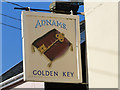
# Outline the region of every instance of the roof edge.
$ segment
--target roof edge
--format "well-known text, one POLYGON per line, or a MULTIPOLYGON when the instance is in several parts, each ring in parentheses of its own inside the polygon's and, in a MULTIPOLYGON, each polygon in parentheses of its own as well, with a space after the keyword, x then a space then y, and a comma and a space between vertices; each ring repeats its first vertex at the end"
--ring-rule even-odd
POLYGON ((23 73, 21 73, 17 75, 8 79, 9 80, 6 80, 0 83, 0 90, 14 84, 22 80, 23 80, 23 73))

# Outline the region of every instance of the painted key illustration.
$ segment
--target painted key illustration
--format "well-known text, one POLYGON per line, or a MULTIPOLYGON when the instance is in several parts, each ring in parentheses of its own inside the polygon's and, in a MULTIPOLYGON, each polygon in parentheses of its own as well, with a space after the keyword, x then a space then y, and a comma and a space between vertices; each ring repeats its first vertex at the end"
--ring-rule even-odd
POLYGON ((33 48, 37 48, 40 52, 40 53, 45 55, 50 61, 48 65, 48 67, 51 67, 52 63, 52 61, 53 61, 58 58, 65 54, 65 52, 69 49, 67 48, 71 47, 71 51, 73 51, 73 47, 71 42, 66 38, 65 39, 65 35, 64 34, 59 32, 58 30, 54 29, 50 31, 46 33, 46 34, 39 38, 35 40, 32 44, 32 51, 35 52, 35 49, 33 48))

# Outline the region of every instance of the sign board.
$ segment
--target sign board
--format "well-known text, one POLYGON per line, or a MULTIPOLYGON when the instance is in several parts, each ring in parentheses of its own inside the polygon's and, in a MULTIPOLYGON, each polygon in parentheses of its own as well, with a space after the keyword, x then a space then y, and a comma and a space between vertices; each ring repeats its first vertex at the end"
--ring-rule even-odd
POLYGON ((23 54, 24 60, 23 58, 24 70, 24 80, 27 81, 35 81, 54 82, 73 83, 78 83, 82 82, 82 74, 81 63, 80 44, 80 33, 79 20, 79 16, 75 15, 67 15, 59 14, 47 13, 33 12, 27 11, 23 11, 22 14, 22 25, 23 45, 23 54))

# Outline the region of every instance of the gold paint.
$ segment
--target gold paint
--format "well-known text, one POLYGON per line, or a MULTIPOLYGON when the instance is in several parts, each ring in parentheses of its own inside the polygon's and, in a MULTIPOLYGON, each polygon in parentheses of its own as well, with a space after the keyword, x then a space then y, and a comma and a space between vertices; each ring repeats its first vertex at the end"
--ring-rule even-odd
POLYGON ((50 48, 58 41, 63 42, 64 40, 64 34, 63 33, 57 34, 56 35, 57 40, 56 40, 47 48, 43 43, 38 49, 41 53, 42 54, 48 50, 50 48))
MULTIPOLYGON (((57 41, 64 42, 64 33, 58 33, 60 34, 56 34, 55 36, 57 39, 48 47, 46 47, 43 43, 38 49, 41 53, 42 54, 45 52, 54 45, 57 41)), ((49 62, 47 66, 50 68, 52 64, 52 62, 53 61, 49 62)), ((71 43, 70 49, 71 47, 71 51, 73 51, 73 45, 71 43)), ((34 46, 32 44, 32 51, 35 52, 34 46)))
POLYGON ((71 51, 73 51, 73 45, 71 43, 71 47, 70 45, 71 48, 71 51))
POLYGON ((42 55, 47 49, 47 48, 44 44, 42 45, 37 49, 41 52, 42 55))
POLYGON ((47 66, 50 67, 51 67, 52 63, 53 62, 49 62, 47 66))
POLYGON ((58 40, 58 39, 50 45, 47 49, 47 50, 53 46, 58 40))
POLYGON ((35 52, 35 49, 33 45, 31 46, 32 52, 35 52))
POLYGON ((62 42, 64 41, 64 34, 62 33, 58 34, 56 34, 56 39, 57 37, 59 41, 62 42))

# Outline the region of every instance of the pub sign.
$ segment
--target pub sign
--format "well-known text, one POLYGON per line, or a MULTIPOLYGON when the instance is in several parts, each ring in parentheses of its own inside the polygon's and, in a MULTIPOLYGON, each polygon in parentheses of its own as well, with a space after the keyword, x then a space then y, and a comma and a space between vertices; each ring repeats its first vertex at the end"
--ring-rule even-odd
POLYGON ((23 55, 24 79, 26 81, 34 81, 53 82, 72 83, 78 83, 82 82, 82 75, 80 47, 80 33, 79 20, 79 16, 75 15, 68 15, 49 13, 43 13, 37 12, 23 11, 22 14, 22 28, 23 48, 23 55))

